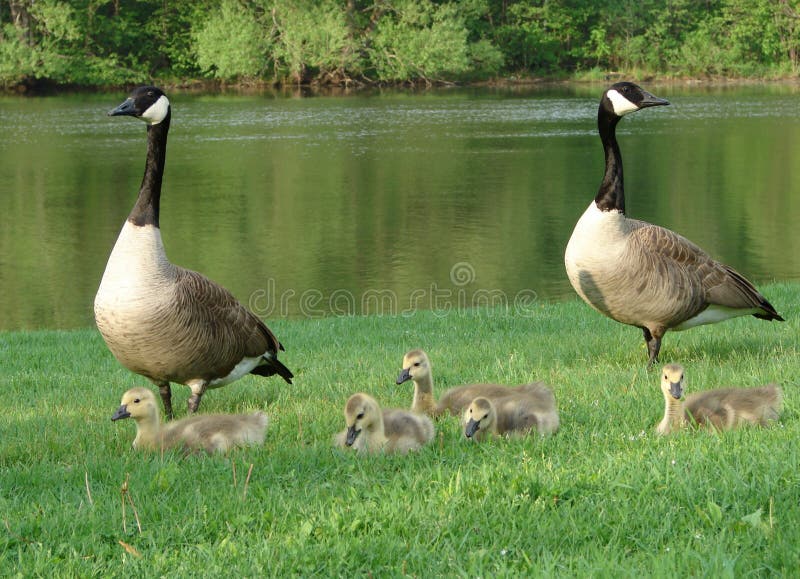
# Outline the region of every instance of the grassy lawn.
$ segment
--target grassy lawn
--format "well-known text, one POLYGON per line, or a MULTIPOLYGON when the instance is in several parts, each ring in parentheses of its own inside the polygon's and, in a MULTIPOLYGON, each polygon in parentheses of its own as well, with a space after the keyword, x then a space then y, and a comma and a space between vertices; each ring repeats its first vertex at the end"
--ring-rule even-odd
MULTIPOLYGON (((215 457, 136 454, 129 448, 135 431, 132 421, 110 422, 124 390, 147 382, 117 364, 95 330, 0 333, 3 374, 0 398, 0 576, 219 575, 387 576, 476 575, 735 576, 753 573, 795 575, 800 567, 800 489, 798 404, 800 284, 775 284, 761 288, 788 322, 766 323, 750 317, 665 336, 661 359, 686 365, 688 391, 728 385, 752 386, 777 381, 784 387, 785 409, 780 424, 768 430, 749 429, 716 435, 690 432, 659 439, 653 432, 664 408, 656 371, 646 371, 646 350, 640 331, 607 320, 580 302, 535 304, 524 316, 498 311, 420 312, 408 317, 357 317, 269 322, 288 350, 282 358, 297 376, 293 387, 277 379, 249 377, 204 396, 201 412, 234 412, 265 408, 271 419, 266 445, 215 457), (350 393, 366 390, 386 406, 410 406, 412 385, 394 385, 405 350, 424 347, 432 359, 436 391, 461 383, 485 381, 513 384, 541 379, 552 385, 561 411, 561 431, 550 439, 496 440, 480 446, 463 441, 455 417, 438 421, 436 443, 411 456, 360 457, 331 448, 332 435, 343 428, 342 406, 350 393)), ((188 388, 173 386, 177 417, 184 417, 188 388)))

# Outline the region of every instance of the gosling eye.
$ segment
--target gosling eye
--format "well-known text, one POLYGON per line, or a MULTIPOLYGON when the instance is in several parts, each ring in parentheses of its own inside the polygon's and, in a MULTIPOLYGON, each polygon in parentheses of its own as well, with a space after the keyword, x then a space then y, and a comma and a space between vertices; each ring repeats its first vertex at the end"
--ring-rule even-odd
POLYGON ((362 410, 356 417, 357 420, 363 419, 364 415, 364 413, 362 410))
POLYGON ((140 399, 139 398, 135 398, 133 402, 136 404, 140 403, 140 399))
POLYGON ((666 380, 668 380, 668 376, 665 374, 663 378, 666 380))
POLYGON ((413 364, 416 368, 417 367, 421 366, 421 363, 420 362, 416 362, 413 364))

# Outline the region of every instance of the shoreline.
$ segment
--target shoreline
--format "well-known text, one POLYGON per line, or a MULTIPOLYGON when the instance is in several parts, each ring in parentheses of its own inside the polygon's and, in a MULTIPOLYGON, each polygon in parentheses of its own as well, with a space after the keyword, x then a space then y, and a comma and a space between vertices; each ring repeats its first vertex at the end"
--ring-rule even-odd
MULTIPOLYGON (((297 84, 284 84, 263 80, 250 80, 227 82, 211 79, 152 79, 148 81, 169 91, 190 94, 258 94, 268 92, 291 94, 295 96, 335 96, 385 90, 409 90, 415 92, 446 89, 493 88, 498 89, 603 85, 624 80, 630 80, 657 86, 686 86, 711 88, 766 85, 789 86, 795 85, 800 87, 800 76, 775 78, 753 77, 680 77, 662 76, 652 73, 639 73, 606 72, 601 74, 589 76, 555 77, 522 76, 512 75, 483 80, 461 81, 374 83, 357 82, 340 84, 311 83, 297 84)), ((61 84, 43 80, 1 87, 0 94, 8 96, 46 96, 60 94, 95 92, 113 93, 127 90, 144 82, 121 85, 99 85, 61 84)))
MULTIPOLYGON (((359 323, 372 320, 383 320, 390 324, 394 324, 420 316, 441 320, 449 319, 502 320, 526 319, 535 320, 540 316, 568 316, 573 314, 576 308, 581 317, 587 317, 603 324, 608 323, 611 327, 632 328, 611 320, 592 310, 576 294, 566 299, 545 299, 532 305, 530 310, 519 310, 512 306, 481 306, 450 309, 418 309, 405 313, 386 314, 376 313, 359 314, 355 313, 314 316, 295 315, 267 317, 258 316, 269 325, 297 328, 302 328, 309 324, 332 325, 351 323, 359 323)), ((95 324, 91 323, 87 325, 66 327, 6 328, 0 327, 0 337, 4 337, 44 334, 55 334, 93 332, 99 337, 95 324)), ((800 295, 800 280, 793 279, 781 280, 773 280, 759 285, 759 289, 772 296, 780 296, 772 300, 780 303, 779 310, 785 316, 789 309, 790 300, 779 301, 779 297, 800 295)), ((705 327, 720 327, 717 323, 705 327)), ((671 330, 670 334, 679 333, 671 330)), ((742 316, 745 320, 750 316, 742 316)))

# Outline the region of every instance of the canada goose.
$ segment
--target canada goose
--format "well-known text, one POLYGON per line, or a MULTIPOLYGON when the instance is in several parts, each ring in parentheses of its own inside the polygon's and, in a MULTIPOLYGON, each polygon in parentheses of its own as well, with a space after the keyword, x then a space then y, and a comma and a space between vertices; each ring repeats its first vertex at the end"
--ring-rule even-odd
POLYGON ((437 403, 434 395, 431 365, 429 358, 423 350, 415 349, 405 354, 402 369, 396 381, 398 385, 410 380, 414 382, 414 396, 411 408, 414 412, 437 416, 447 412, 453 415, 459 416, 475 397, 482 396, 493 398, 503 396, 530 389, 537 389, 542 387, 541 383, 537 383, 515 386, 509 386, 494 384, 474 384, 455 387, 447 390, 437 403))
POLYGON ((767 425, 768 421, 778 419, 782 404, 782 393, 780 388, 774 384, 753 388, 724 388, 694 393, 687 396, 685 402, 679 401, 683 394, 684 368, 679 364, 668 364, 662 369, 661 388, 665 401, 665 412, 664 417, 655 430, 660 434, 667 434, 684 426, 688 423, 704 426, 710 426, 718 430, 728 430, 744 424, 767 425))
POLYGON ((225 452, 234 447, 263 443, 268 422, 267 416, 262 412, 234 415, 227 414, 205 415, 198 415, 161 425, 158 407, 154 394, 148 388, 138 387, 128 390, 122 397, 121 404, 112 417, 112 421, 128 418, 132 418, 136 421, 137 433, 132 446, 138 450, 157 450, 173 448, 182 448, 186 450, 203 450, 209 453, 217 451, 225 452))
POLYGON ((188 401, 189 412, 196 412, 206 389, 219 387, 234 381, 249 373, 264 376, 278 374, 290 384, 293 374, 277 359, 277 353, 284 348, 262 321, 237 301, 227 290, 199 273, 182 268, 169 262, 165 253, 159 226, 159 206, 171 112, 169 100, 160 89, 150 86, 136 88, 123 103, 107 114, 111 116, 130 115, 147 122, 147 155, 144 175, 136 203, 123 226, 106 266, 94 303, 96 325, 110 350, 124 367, 149 379, 159 387, 167 418, 173 417, 170 382, 187 385, 192 393, 188 401))
POLYGON ((351 447, 359 452, 374 453, 382 451, 388 453, 405 453, 419 448, 430 441, 434 435, 434 427, 432 421, 426 416, 400 409, 381 409, 375 399, 364 393, 358 393, 351 396, 347 401, 344 412, 347 429, 339 433, 335 438, 335 445, 341 447, 351 447))
POLYGON ((525 434, 533 430, 542 435, 554 433, 559 428, 559 419, 554 396, 549 388, 541 386, 536 390, 516 393, 493 399, 481 396, 474 399, 465 410, 463 417, 464 435, 472 440, 481 441, 493 434, 525 434))
POLYGON ((601 313, 619 322, 641 328, 649 351, 649 366, 656 362, 662 338, 667 330, 684 330, 699 325, 719 322, 733 317, 751 314, 761 319, 784 321, 772 305, 739 273, 715 260, 696 245, 668 229, 626 217, 621 153, 615 136, 616 125, 624 115, 646 107, 668 105, 668 101, 654 96, 633 83, 623 82, 612 85, 603 95, 598 112, 598 129, 605 152, 606 165, 604 178, 594 200, 578 221, 566 248, 565 265, 572 286, 584 301, 601 313))

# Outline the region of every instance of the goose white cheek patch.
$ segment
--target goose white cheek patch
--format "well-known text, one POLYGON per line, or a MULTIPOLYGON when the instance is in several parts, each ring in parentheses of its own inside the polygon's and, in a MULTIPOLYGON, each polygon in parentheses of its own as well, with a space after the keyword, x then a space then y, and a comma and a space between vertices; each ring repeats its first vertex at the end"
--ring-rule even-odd
POLYGON ((154 125, 163 121, 169 111, 170 103, 166 96, 163 95, 141 115, 141 118, 149 124, 154 125))
POLYGON ((615 90, 608 90, 607 95, 612 104, 615 114, 622 116, 631 112, 638 110, 638 106, 630 101, 617 91, 615 90))

